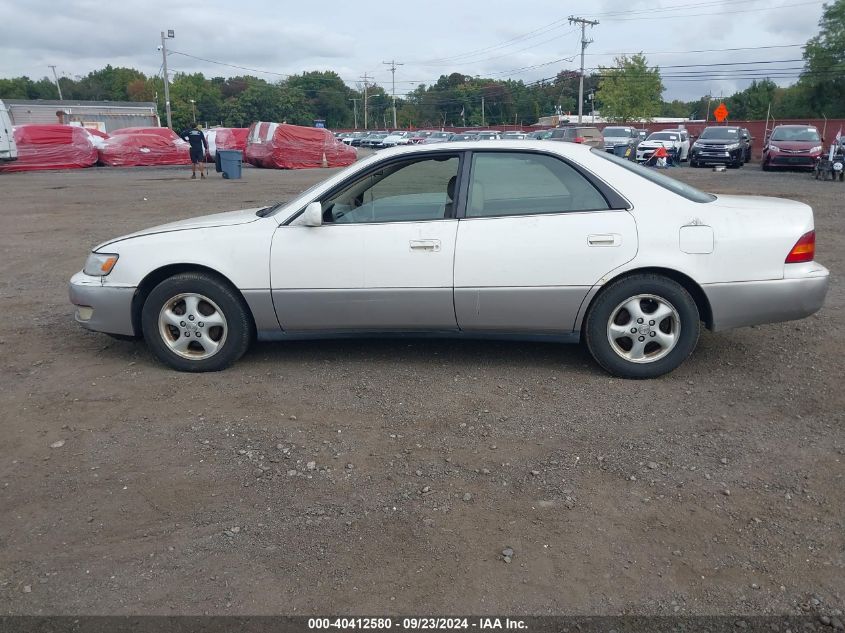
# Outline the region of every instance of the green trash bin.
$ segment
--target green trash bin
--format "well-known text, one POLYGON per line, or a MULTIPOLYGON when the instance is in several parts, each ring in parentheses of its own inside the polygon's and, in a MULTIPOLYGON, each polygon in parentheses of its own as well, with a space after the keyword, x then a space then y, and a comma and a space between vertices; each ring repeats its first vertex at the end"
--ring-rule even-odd
POLYGON ((223 178, 228 179, 240 179, 242 172, 242 152, 238 150, 218 150, 216 154, 216 159, 219 164, 219 170, 222 174, 223 178))

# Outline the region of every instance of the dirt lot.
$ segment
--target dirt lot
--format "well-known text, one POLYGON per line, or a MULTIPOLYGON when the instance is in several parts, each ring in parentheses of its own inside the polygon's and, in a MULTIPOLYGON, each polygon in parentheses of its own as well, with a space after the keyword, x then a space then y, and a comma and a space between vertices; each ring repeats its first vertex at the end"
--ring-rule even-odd
POLYGON ((326 169, 294 172, 246 170, 242 181, 189 181, 185 169, 99 169, 0 176, 0 303, 6 324, 0 335, 0 433, 0 614, 531 613, 753 614, 835 610, 845 605, 845 454, 843 369, 845 288, 844 185, 814 182, 805 173, 764 174, 754 165, 722 174, 684 168, 674 174, 712 191, 786 196, 813 204, 816 214, 819 259, 834 272, 824 311, 804 321, 702 335, 697 352, 677 372, 656 381, 632 382, 610 378, 577 346, 495 342, 355 341, 261 344, 227 372, 209 375, 179 375, 154 362, 142 343, 120 342, 74 324, 65 286, 92 244, 163 221, 283 199, 332 173, 326 169), (512 563, 500 557, 506 546, 514 549, 512 563))

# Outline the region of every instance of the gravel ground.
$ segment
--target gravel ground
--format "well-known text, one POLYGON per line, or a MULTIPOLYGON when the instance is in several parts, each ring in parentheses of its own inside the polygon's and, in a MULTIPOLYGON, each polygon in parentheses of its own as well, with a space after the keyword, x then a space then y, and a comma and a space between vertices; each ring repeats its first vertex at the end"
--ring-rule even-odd
POLYGON ((178 375, 155 362, 140 342, 119 342, 75 325, 65 286, 94 243, 156 223, 288 198, 333 170, 273 171, 246 169, 242 181, 189 181, 185 169, 99 169, 0 176, 0 249, 2 253, 0 366, 0 614, 269 614, 273 613, 762 614, 834 613, 845 604, 845 505, 842 364, 845 342, 842 322, 845 245, 842 216, 845 187, 797 173, 769 174, 751 165, 724 173, 680 168, 672 174, 711 191, 776 195, 806 201, 817 211, 818 259, 832 269, 832 287, 824 310, 805 321, 703 334, 696 352, 679 370, 657 381, 633 382, 610 378, 578 346, 470 341, 330 341, 256 345, 232 370, 210 375, 178 375))

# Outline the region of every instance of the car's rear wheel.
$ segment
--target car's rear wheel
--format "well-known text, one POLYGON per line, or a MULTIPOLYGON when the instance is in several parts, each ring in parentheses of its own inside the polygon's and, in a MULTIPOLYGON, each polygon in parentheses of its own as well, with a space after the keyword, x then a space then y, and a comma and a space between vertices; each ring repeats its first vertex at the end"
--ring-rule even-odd
POLYGON ((253 326, 250 314, 241 297, 226 283, 210 275, 190 272, 175 275, 158 284, 149 294, 143 305, 141 319, 143 333, 148 346, 158 359, 176 370, 194 372, 218 371, 231 365, 245 353, 253 337, 253 326))
POLYGON ((695 348, 700 333, 700 316, 694 300, 683 286, 668 278, 651 274, 641 274, 628 277, 611 284, 602 291, 591 306, 586 319, 584 331, 587 347, 597 362, 610 373, 619 377, 640 379, 657 377, 673 370, 681 364, 695 348))

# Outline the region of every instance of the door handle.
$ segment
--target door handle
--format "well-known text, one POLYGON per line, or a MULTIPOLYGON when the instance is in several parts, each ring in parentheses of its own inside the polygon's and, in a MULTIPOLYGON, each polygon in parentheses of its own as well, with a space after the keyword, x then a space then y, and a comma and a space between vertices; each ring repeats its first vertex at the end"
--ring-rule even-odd
POLYGON ((622 237, 618 234, 592 234, 588 236, 588 245, 594 247, 619 247, 622 243, 622 237))
POLYGON ((412 240, 409 242, 411 250, 418 250, 432 252, 438 252, 441 248, 441 244, 440 240, 432 239, 421 239, 419 240, 412 240))

